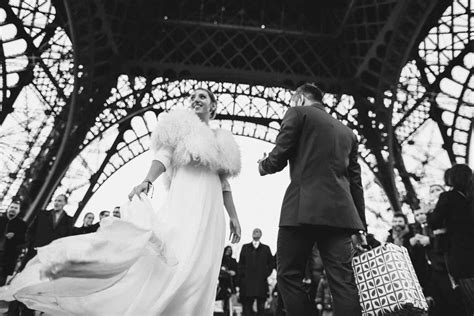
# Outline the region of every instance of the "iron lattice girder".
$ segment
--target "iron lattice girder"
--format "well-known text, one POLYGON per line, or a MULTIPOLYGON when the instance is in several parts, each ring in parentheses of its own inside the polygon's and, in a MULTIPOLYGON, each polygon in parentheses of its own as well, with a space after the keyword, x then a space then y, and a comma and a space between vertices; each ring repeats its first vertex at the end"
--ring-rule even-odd
POLYGON ((337 55, 334 51, 344 51, 340 41, 334 40, 324 40, 310 39, 303 37, 295 37, 279 34, 269 34, 258 32, 243 32, 237 29, 228 30, 216 27, 200 28, 179 24, 166 24, 162 26, 162 33, 155 42, 156 46, 147 51, 140 50, 136 52, 127 66, 132 70, 137 69, 141 71, 154 71, 154 75, 162 75, 171 79, 182 78, 191 78, 201 80, 220 80, 232 82, 244 82, 252 84, 263 84, 269 86, 296 86, 299 82, 310 81, 319 82, 325 90, 336 91, 348 86, 352 81, 350 66, 345 59, 337 55))
MULTIPOLYGON (((250 30, 245 28, 247 20, 236 23, 235 17, 224 14, 222 18, 211 23, 194 19, 185 12, 193 12, 194 2, 184 2, 177 6, 163 2, 153 4, 148 1, 138 1, 131 5, 109 1, 86 1, 97 10, 92 20, 97 29, 97 37, 106 41, 120 57, 121 64, 125 64, 138 75, 146 75, 146 71, 150 71, 152 77, 163 76, 171 78, 193 78, 203 80, 223 80, 227 81, 293 87, 302 81, 319 81, 327 92, 344 92, 352 83, 357 73, 364 69, 371 51, 381 51, 380 47, 373 47, 380 42, 380 33, 387 34, 392 26, 391 20, 399 20, 400 16, 411 15, 410 11, 424 8, 405 5, 408 1, 355 1, 350 5, 341 1, 321 5, 324 18, 320 20, 312 20, 319 32, 307 24, 308 29, 299 27, 297 31, 290 27, 285 29, 290 23, 283 23, 280 29, 269 28, 250 30), (344 17, 338 20, 337 32, 328 31, 329 19, 335 15, 344 17), (153 67, 146 67, 147 62, 153 64, 153 67), (225 78, 217 78, 216 73, 225 78)), ((240 4, 242 12, 255 10, 254 4, 240 4)), ((201 10, 206 12, 206 5, 213 1, 201 1, 201 10)), ((218 10, 226 10, 225 5, 218 10)), ((303 17, 307 13, 300 13, 303 17)), ((297 18, 295 24, 299 23, 297 18)))
POLYGON ((350 12, 355 1, 338 0, 334 1, 313 1, 295 0, 253 1, 243 2, 233 1, 225 2, 213 0, 201 0, 199 1, 163 1, 156 5, 156 10, 146 15, 151 19, 157 17, 165 17, 169 20, 184 21, 198 25, 216 23, 249 29, 268 29, 280 32, 299 32, 303 30, 313 34, 323 34, 327 36, 339 34, 344 21, 350 12))
MULTIPOLYGON (((244 41, 256 42, 246 46, 251 52, 238 55, 234 53, 240 49, 240 45, 233 45, 228 54, 234 54, 222 60, 208 60, 206 66, 202 68, 197 59, 196 69, 199 73, 189 72, 191 62, 184 64, 174 56, 173 52, 154 45, 157 38, 152 31, 147 39, 125 31, 143 30, 142 21, 136 19, 136 11, 120 9, 121 2, 87 1, 70 2, 73 18, 71 24, 77 31, 78 36, 74 40, 76 48, 76 63, 82 66, 80 82, 77 83, 76 93, 81 93, 78 102, 79 106, 74 125, 73 134, 65 136, 69 138, 68 146, 71 151, 62 159, 58 173, 53 176, 56 186, 69 163, 83 144, 85 136, 94 123, 94 119, 100 112, 111 84, 114 73, 119 72, 122 65, 135 74, 158 75, 199 78, 201 72, 209 76, 213 75, 215 79, 222 80, 222 75, 240 67, 243 59, 248 71, 230 76, 237 82, 261 82, 267 85, 295 86, 299 80, 320 80, 328 83, 325 90, 338 91, 354 87, 352 79, 361 59, 373 44, 378 33, 373 31, 359 32, 364 34, 356 38, 365 44, 356 46, 358 51, 353 52, 332 39, 319 39, 315 42, 326 47, 314 46, 311 41, 314 37, 309 36, 310 45, 305 42, 306 36, 299 37, 295 35, 287 36, 268 31, 237 32, 227 29, 219 30, 219 25, 203 29, 212 31, 212 37, 197 43, 189 42, 196 49, 196 58, 207 58, 208 53, 203 47, 207 40, 233 40, 243 36, 244 41), (282 49, 284 53, 288 46, 297 46, 298 50, 288 51, 286 58, 281 63, 274 62, 270 71, 261 68, 260 61, 253 56, 255 50, 264 49, 258 46, 257 41, 261 38, 284 38, 282 49), (149 58, 161 57, 159 64, 147 69, 139 67, 150 62, 149 58), (302 77, 291 77, 294 68, 303 73, 302 77), (349 57, 345 55, 334 59, 333 55, 349 50, 349 57), (96 10, 101 6, 107 9, 106 3, 114 6, 114 10, 96 10), (279 63, 286 77, 277 77, 279 63), (114 13, 119 13, 114 21, 107 17, 114 13), (128 14, 135 17, 131 24, 126 18, 128 14), (143 45, 136 45, 135 39, 141 39, 143 45), (127 39, 121 36, 126 33, 127 39), (227 37, 221 34, 232 34, 227 37)), ((370 10, 370 6, 364 6, 363 1, 357 1, 351 12, 370 10)), ((366 18, 377 18, 378 26, 383 26, 387 18, 382 14, 377 14, 366 18)), ((44 205, 55 187, 51 187, 48 194, 41 198, 40 204, 44 205)), ((169 23, 159 20, 160 28, 150 28, 150 30, 163 30, 169 23)), ((172 38, 165 39, 179 48, 184 48, 180 43, 173 42, 172 38)), ((216 50, 221 48, 214 43, 206 49, 216 50)), ((394 5, 397 1, 383 1, 382 5, 394 5)), ((276 41, 267 40, 264 45, 276 45, 276 41)), ((364 27, 363 18, 361 23, 356 25, 359 29, 364 27)), ((185 41, 191 39, 186 34, 181 38, 185 41)), ((274 53, 279 53, 278 47, 272 47, 274 53)), ((157 21, 153 22, 147 26, 154 26, 157 21)), ((54 161, 55 154, 51 152, 51 157, 54 161)), ((43 170, 47 170, 48 166, 42 165, 43 170)), ((373 1, 375 7, 379 2, 373 1)), ((405 1, 398 5, 406 5, 405 1)), ((345 21, 351 21, 349 16, 345 21)), ((28 193, 34 195, 34 190, 28 193)))
MULTIPOLYGON (((363 97, 364 92, 358 91, 355 105, 359 112, 359 130, 366 140, 365 145, 375 159, 365 159, 383 185, 394 211, 401 212, 401 203, 396 186, 394 168, 399 167, 404 170, 403 155, 395 155, 395 147, 399 147, 392 124, 392 116, 395 99, 396 83, 400 75, 400 71, 407 61, 422 28, 435 6, 435 2, 419 1, 401 1, 394 10, 396 14, 392 15, 384 30, 379 33, 377 45, 373 45, 367 57, 360 75, 364 88, 373 96, 373 100, 368 100, 363 97), (386 90, 392 90, 388 95, 386 90)), ((417 196, 406 172, 400 172, 409 196, 417 196)), ((417 208, 416 199, 410 198, 409 202, 415 202, 410 206, 417 208)))
MULTIPOLYGON (((79 18, 69 21, 69 33, 82 35, 76 39, 73 35, 74 47, 75 63, 81 65, 81 73, 77 74, 74 92, 77 96, 75 101, 77 106, 73 117, 71 134, 65 135, 64 132, 67 125, 65 119, 68 115, 71 106, 63 106, 60 114, 55 122, 55 126, 34 162, 30 165, 30 169, 35 171, 26 178, 20 186, 19 193, 24 199, 23 205, 27 210, 24 218, 30 220, 35 211, 46 206, 50 198, 69 165, 79 152, 79 147, 103 106, 113 84, 114 74, 110 71, 113 60, 110 53, 112 49, 101 38, 97 39, 94 27, 90 20, 93 15, 86 3, 70 2, 71 15, 79 18), (67 141, 63 142, 63 137, 67 137, 67 141), (66 143, 67 149, 63 147, 66 143)), ((62 87, 57 87, 58 93, 62 94, 62 87)), ((68 104, 72 100, 64 96, 68 104)))
POLYGON ((2 0, 0 3, 0 9, 5 10, 6 18, 2 26, 10 24, 15 25, 16 33, 12 38, 5 41, 0 40, 0 53, 1 51, 0 60, 0 75, 2 83, 2 100, 0 115, 0 126, 8 115, 13 111, 13 104, 23 88, 33 80, 33 67, 40 59, 41 53, 48 48, 47 42, 49 39, 48 35, 42 40, 43 44, 40 48, 36 47, 30 34, 27 33, 21 20, 14 12, 7 0, 2 0), (8 56, 3 50, 4 43, 16 41, 21 39, 25 41, 26 45, 26 49, 21 55, 27 56, 28 60, 27 65, 22 69, 12 72, 13 73, 17 73, 19 77, 18 82, 13 86, 9 86, 7 83, 7 75, 10 74, 9 69, 10 67, 8 58, 20 57, 18 56, 8 56))
MULTIPOLYGON (((456 128, 455 119, 449 136, 448 131, 449 127, 442 120, 442 114, 444 110, 440 108, 438 104, 435 100, 441 91, 440 84, 443 79, 452 78, 452 72, 455 67, 463 64, 464 58, 470 53, 474 51, 474 41, 469 41, 465 48, 454 58, 448 64, 440 74, 436 78, 434 82, 429 83, 422 75, 420 81, 426 90, 422 97, 418 99, 414 106, 407 110, 404 116, 395 127, 400 136, 400 140, 402 143, 408 140, 411 134, 417 130, 425 121, 431 117, 437 122, 440 127, 440 131, 444 141, 444 148, 447 152, 452 163, 456 163, 456 156, 453 150, 453 145, 455 141, 453 137, 456 128)), ((417 67, 423 71, 428 67, 423 59, 419 57, 416 59, 417 67)), ((469 85, 469 78, 466 79, 465 85, 469 85)), ((456 115, 462 116, 457 108, 456 115)), ((469 133, 469 130, 461 130, 466 133, 469 133)), ((468 141, 464 145, 468 147, 468 141)), ((468 116, 463 118, 470 119, 468 116)))

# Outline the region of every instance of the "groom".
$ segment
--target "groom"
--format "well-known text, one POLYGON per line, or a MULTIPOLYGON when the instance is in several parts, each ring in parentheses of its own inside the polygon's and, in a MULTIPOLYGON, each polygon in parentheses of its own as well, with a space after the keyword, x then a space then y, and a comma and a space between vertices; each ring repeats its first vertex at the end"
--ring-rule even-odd
POLYGON ((360 166, 357 161, 358 153, 358 141, 352 130, 330 115, 322 102, 323 93, 315 85, 305 84, 297 88, 291 100, 293 107, 288 109, 282 121, 275 147, 268 156, 259 161, 259 171, 262 176, 282 171, 289 161, 291 181, 283 200, 280 219, 277 246, 277 281, 288 316, 300 316, 311 315, 311 304, 304 290, 302 282, 305 276, 305 265, 314 243, 317 243, 328 279, 336 316, 360 315, 361 311, 351 263, 354 249, 350 239, 354 233, 361 244, 364 236, 360 233, 366 230, 364 197, 361 182, 360 166))

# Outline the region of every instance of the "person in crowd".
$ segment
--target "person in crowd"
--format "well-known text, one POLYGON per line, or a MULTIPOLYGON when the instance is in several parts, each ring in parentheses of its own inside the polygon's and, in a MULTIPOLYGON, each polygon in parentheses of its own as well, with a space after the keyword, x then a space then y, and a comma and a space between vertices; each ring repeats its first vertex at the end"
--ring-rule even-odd
POLYGON ((65 212, 64 207, 67 205, 68 199, 66 195, 60 194, 53 200, 53 209, 49 210, 42 210, 38 212, 27 232, 27 241, 29 248, 27 257, 27 261, 37 254, 36 248, 47 245, 53 241, 60 238, 72 235, 73 233, 73 219, 65 212))
MULTIPOLYGON (((286 315, 286 312, 284 308, 284 305, 281 294, 278 289, 278 283, 276 283, 271 293, 272 298, 271 303, 271 309, 273 313, 273 316, 282 316, 286 315)), ((273 256, 272 265, 272 270, 277 268, 277 253, 273 256)), ((308 275, 309 274, 308 270, 308 266, 306 270, 306 275, 308 275)))
POLYGON ((271 315, 274 316, 285 316, 286 314, 286 310, 285 310, 283 301, 278 289, 278 284, 276 283, 271 293, 270 310, 271 315))
POLYGON ((94 219, 95 217, 93 213, 89 212, 84 215, 83 224, 81 227, 74 227, 73 230, 73 234, 75 235, 91 233, 97 231, 98 227, 93 224, 94 219))
POLYGON ((233 251, 231 246, 226 246, 224 249, 224 254, 222 260, 221 267, 221 271, 225 271, 227 276, 230 276, 225 278, 226 280, 225 282, 223 279, 221 283, 226 283, 233 293, 235 293, 235 281, 237 277, 238 265, 236 259, 232 257, 233 251))
POLYGON ((100 222, 105 218, 110 216, 110 211, 106 210, 104 210, 99 213, 99 221, 93 225, 93 230, 96 231, 100 228, 100 222))
POLYGON ((6 217, 1 217, 0 220, 0 286, 4 285, 8 276, 13 274, 17 259, 21 251, 21 247, 25 241, 25 236, 27 227, 25 223, 19 216, 21 203, 17 200, 13 200, 6 210, 6 217))
POLYGON ((121 218, 120 206, 116 206, 113 211, 112 214, 114 217, 121 218))
POLYGON ((425 296, 428 292, 430 277, 430 269, 431 261, 429 254, 434 236, 431 229, 428 226, 427 222, 426 209, 421 208, 414 211, 415 223, 410 225, 411 236, 409 239, 410 246, 408 250, 416 273, 421 286, 425 290, 425 296))
POLYGON ((224 300, 224 312, 227 316, 229 313, 229 299, 231 295, 236 293, 235 284, 236 276, 237 278, 238 265, 237 261, 232 256, 232 247, 227 245, 224 249, 224 252, 221 265, 221 270, 219 276, 219 289, 217 295, 216 300, 224 300))
POLYGON ((431 227, 422 224, 427 222, 427 212, 431 208, 426 208, 423 210, 418 210, 414 212, 416 222, 413 226, 414 235, 419 234, 430 236, 430 245, 424 247, 420 244, 413 246, 412 250, 410 253, 414 267, 430 307, 429 316, 436 316, 449 315, 450 313, 457 314, 456 311, 462 314, 461 306, 460 302, 452 288, 448 273, 444 254, 447 246, 443 246, 444 233, 440 235, 435 235, 431 227))
POLYGON ((323 265, 320 253, 318 248, 317 243, 314 243, 312 250, 307 262, 306 269, 305 278, 303 279, 303 283, 308 296, 312 304, 311 308, 314 313, 316 307, 314 304, 317 288, 323 272, 323 265))
POLYGON ((316 308, 318 312, 318 315, 323 316, 333 316, 333 308, 332 297, 328 283, 326 275, 323 271, 319 284, 318 284, 316 296, 315 298, 316 308))
POLYGON ((100 212, 99 215, 99 222, 103 220, 101 219, 103 219, 110 216, 110 211, 106 210, 104 210, 100 212))
POLYGON ((360 167, 358 163, 358 140, 353 131, 328 113, 328 109, 323 102, 323 92, 313 84, 306 83, 297 88, 290 101, 291 106, 286 112, 273 150, 259 161, 259 172, 262 176, 279 172, 289 163, 291 180, 282 203, 277 245, 278 261, 277 279, 288 316, 306 315, 311 313, 311 304, 301 281, 304 277, 306 261, 316 241, 326 270, 333 297, 335 312, 341 315, 359 315, 361 311, 358 292, 350 263, 353 256, 351 234, 357 234, 360 243, 366 243, 362 232, 366 230, 365 207, 360 167))
MULTIPOLYGON (((22 261, 20 270, 23 270, 25 266, 37 253, 37 248, 45 246, 57 239, 64 237, 73 235, 73 227, 74 223, 72 218, 65 212, 64 207, 67 205, 68 199, 66 195, 60 194, 53 200, 53 209, 49 210, 40 210, 27 230, 26 235, 26 244, 28 249, 23 262, 22 261)), ((28 308, 22 303, 13 301, 9 309, 14 313, 20 309, 24 315, 34 315, 34 311, 28 308)))
POLYGON ((454 287, 457 287, 461 295, 464 305, 464 313, 456 315, 472 315, 474 311, 474 207, 472 188, 472 180, 473 176, 471 168, 464 164, 457 164, 452 167, 450 172, 449 179, 452 186, 452 190, 440 194, 438 202, 435 208, 428 216, 428 222, 432 229, 446 228, 447 247, 445 254, 448 272, 453 282, 454 287))
POLYGON ((403 246, 408 249, 410 246, 409 240, 412 234, 409 227, 407 218, 404 214, 400 213, 395 213, 392 218, 392 227, 389 231, 388 237, 387 237, 386 241, 394 244, 399 246, 403 246))
POLYGON ((264 315, 264 310, 266 298, 268 294, 268 284, 267 279, 271 273, 273 268, 273 260, 270 247, 260 242, 262 232, 259 228, 255 228, 252 234, 253 242, 243 245, 240 253, 240 257, 238 265, 238 269, 240 289, 240 296, 243 307, 243 315, 248 316, 253 315, 252 307, 255 301, 257 301, 257 315, 264 315))

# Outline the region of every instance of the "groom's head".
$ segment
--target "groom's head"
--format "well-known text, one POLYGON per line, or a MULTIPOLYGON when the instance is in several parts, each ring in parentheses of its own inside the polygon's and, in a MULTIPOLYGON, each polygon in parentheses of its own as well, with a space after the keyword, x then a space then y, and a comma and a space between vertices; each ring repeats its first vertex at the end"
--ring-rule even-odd
POLYGON ((324 94, 315 84, 305 83, 297 88, 295 92, 291 98, 290 103, 291 106, 299 106, 308 105, 316 103, 322 103, 322 101, 324 94))
POLYGON ((259 241, 262 235, 262 231, 259 228, 256 228, 253 230, 252 237, 254 241, 259 241))

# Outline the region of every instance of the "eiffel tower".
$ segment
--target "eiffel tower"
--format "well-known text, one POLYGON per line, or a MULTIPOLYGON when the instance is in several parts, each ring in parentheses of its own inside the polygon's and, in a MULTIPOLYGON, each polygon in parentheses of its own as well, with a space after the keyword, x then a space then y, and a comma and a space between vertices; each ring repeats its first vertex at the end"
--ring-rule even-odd
POLYGON ((0 0, 0 177, 0 207, 5 209, 14 196, 21 198, 24 215, 28 221, 40 209, 45 207, 58 187, 70 193, 81 191, 76 217, 102 184, 124 165, 149 149, 149 136, 158 114, 182 102, 195 86, 204 86, 216 93, 220 102, 216 119, 220 125, 237 134, 273 143, 293 89, 303 82, 315 82, 326 92, 325 100, 333 114, 354 130, 361 139, 360 158, 370 170, 394 211, 399 213, 403 204, 419 207, 418 181, 430 181, 430 176, 441 174, 438 158, 444 156, 449 164, 468 162, 473 126, 473 54, 472 0, 378 0, 326 1, 278 0, 228 1, 206 0, 183 1, 63 0, 0 0), (84 157, 95 150, 100 161, 94 166, 84 157))

